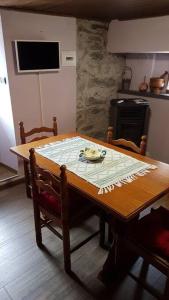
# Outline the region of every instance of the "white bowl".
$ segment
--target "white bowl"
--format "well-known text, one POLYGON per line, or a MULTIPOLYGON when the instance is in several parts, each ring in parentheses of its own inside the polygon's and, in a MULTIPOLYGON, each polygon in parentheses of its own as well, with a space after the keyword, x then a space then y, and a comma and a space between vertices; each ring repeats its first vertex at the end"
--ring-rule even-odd
POLYGON ((86 159, 92 161, 98 160, 104 157, 106 153, 106 152, 99 149, 91 148, 86 148, 85 150, 81 150, 81 152, 80 156, 82 156, 86 159))

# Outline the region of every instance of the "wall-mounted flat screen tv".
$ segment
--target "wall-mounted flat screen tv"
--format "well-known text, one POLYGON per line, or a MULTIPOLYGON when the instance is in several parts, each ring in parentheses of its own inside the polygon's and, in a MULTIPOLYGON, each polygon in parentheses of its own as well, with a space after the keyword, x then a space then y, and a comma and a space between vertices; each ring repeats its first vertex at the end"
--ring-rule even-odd
POLYGON ((60 42, 56 41, 49 41, 19 40, 15 40, 16 62, 17 60, 17 69, 19 73, 34 72, 45 72, 58 71, 60 68, 60 42))

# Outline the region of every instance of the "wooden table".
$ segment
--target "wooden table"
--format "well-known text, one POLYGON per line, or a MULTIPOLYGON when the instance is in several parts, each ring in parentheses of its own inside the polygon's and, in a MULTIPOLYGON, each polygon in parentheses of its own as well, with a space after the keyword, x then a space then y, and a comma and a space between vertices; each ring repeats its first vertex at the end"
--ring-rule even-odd
MULTIPOLYGON (((101 207, 112 217, 114 232, 114 242, 110 252, 102 270, 102 275, 106 275, 113 272, 116 278, 116 273, 119 267, 121 261, 124 268, 126 257, 123 252, 121 256, 121 254, 120 241, 120 235, 126 226, 138 218, 141 211, 155 202, 162 196, 169 192, 169 165, 125 150, 119 148, 89 137, 74 133, 76 134, 68 134, 56 136, 19 146, 13 147, 10 150, 18 156, 26 160, 29 160, 29 149, 56 141, 77 136, 80 136, 99 144, 113 149, 120 152, 124 153, 144 162, 156 165, 157 169, 150 171, 147 175, 140 177, 128 184, 123 185, 119 188, 117 187, 112 191, 106 194, 98 195, 98 188, 72 173, 67 171, 68 184, 77 191, 81 193, 90 200, 101 207)), ((37 163, 42 167, 46 168, 55 174, 59 174, 60 172, 59 166, 55 163, 45 158, 40 155, 36 154, 37 163)))
MULTIPOLYGON (((136 216, 147 207, 156 201, 162 196, 169 192, 169 165, 125 150, 119 148, 89 137, 74 133, 76 134, 67 134, 55 136, 23 145, 12 147, 10 150, 18 156, 26 160, 29 160, 29 149, 55 141, 73 137, 80 136, 99 144, 119 151, 140 160, 157 166, 157 169, 151 171, 146 175, 138 178, 132 182, 124 185, 120 188, 116 188, 111 192, 102 195, 98 195, 98 188, 72 173, 67 170, 67 175, 69 184, 92 201, 99 205, 107 211, 113 216, 120 220, 127 222, 136 216)), ((53 174, 59 174, 59 166, 53 162, 37 154, 36 155, 38 164, 42 167, 49 169, 53 174)))

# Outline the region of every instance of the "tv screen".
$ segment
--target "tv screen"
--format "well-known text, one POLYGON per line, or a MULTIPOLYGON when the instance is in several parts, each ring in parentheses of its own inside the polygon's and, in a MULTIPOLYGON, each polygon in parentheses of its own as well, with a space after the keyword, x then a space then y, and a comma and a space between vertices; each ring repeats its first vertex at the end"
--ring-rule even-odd
POLYGON ((36 41, 17 40, 15 43, 16 56, 17 64, 17 68, 18 72, 37 72, 52 71, 56 71, 60 69, 60 43, 56 41, 36 41))

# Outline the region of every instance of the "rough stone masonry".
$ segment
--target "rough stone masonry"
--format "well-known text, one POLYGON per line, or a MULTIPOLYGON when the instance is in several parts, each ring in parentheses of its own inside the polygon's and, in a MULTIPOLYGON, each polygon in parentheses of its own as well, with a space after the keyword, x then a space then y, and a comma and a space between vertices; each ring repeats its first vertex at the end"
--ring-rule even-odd
POLYGON ((78 19, 77 22, 77 131, 99 139, 105 139, 106 131, 108 124, 110 99, 117 97, 117 91, 120 86, 122 73, 125 63, 124 58, 107 52, 106 46, 107 40, 108 23, 104 22, 78 19))

